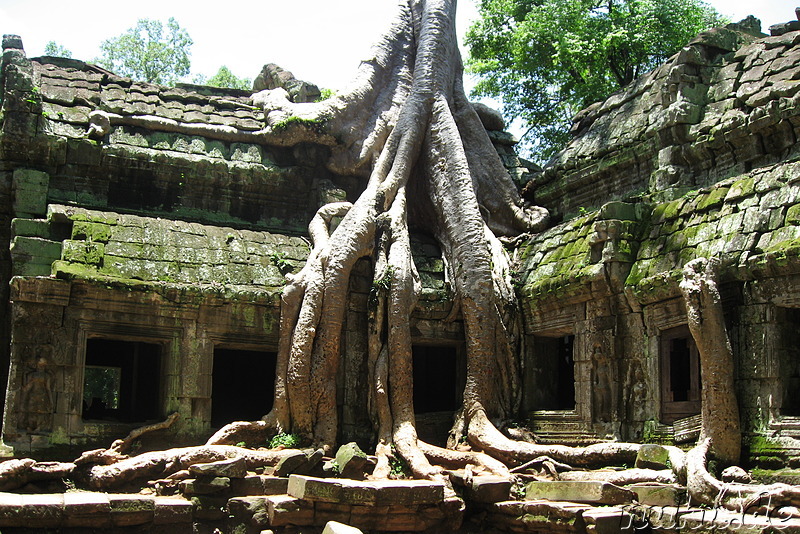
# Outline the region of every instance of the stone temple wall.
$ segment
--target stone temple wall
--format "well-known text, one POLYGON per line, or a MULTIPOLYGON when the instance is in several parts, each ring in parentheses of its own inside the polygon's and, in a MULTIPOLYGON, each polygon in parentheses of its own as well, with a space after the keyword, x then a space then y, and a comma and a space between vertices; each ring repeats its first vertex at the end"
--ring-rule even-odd
POLYGON ((800 224, 800 154, 796 143, 800 116, 800 31, 759 38, 740 32, 737 26, 704 33, 667 63, 628 89, 581 113, 576 119, 576 139, 528 186, 532 196, 561 214, 576 215, 528 241, 517 251, 519 264, 517 284, 522 295, 528 344, 525 358, 527 391, 536 391, 558 355, 547 343, 556 338, 569 340, 574 364, 574 403, 547 411, 534 401, 524 403, 534 430, 544 440, 580 442, 604 437, 686 444, 698 437, 701 377, 678 286, 683 266, 696 257, 717 257, 722 261, 721 289, 736 360, 736 387, 751 460, 765 468, 785 465, 800 448, 800 389, 796 333, 800 299, 800 224))
MULTIPOLYGON (((176 411, 182 416, 174 429, 179 437, 197 440, 232 419, 256 419, 268 411, 272 395, 281 293, 287 274, 300 271, 309 251, 305 227, 320 205, 336 200, 357 199, 365 177, 334 175, 325 166, 330 149, 316 144, 285 147, 279 135, 270 137, 263 130, 263 112, 252 105, 250 92, 190 85, 169 88, 131 81, 74 59, 27 58, 18 37, 8 36, 3 40, 2 125, 0 132, 0 238, 0 296, 6 308, 0 330, 0 368, 9 373, 2 438, 20 454, 55 445, 104 444, 146 421, 159 420, 176 411), (93 377, 119 369, 121 376, 106 378, 121 398, 149 399, 141 410, 103 396, 93 377)), ((452 307, 439 248, 429 236, 413 236, 413 252, 424 287, 413 323, 415 341, 426 355, 442 347, 452 360, 452 375, 463 375, 463 328, 460 321, 442 322, 452 307)), ((337 385, 342 407, 342 440, 371 440, 365 397, 366 310, 372 267, 364 261, 353 274, 341 380, 337 385)), ((270 88, 283 83, 295 99, 306 99, 314 87, 269 64, 258 82, 270 88)), ((505 133, 490 132, 514 173, 525 172, 509 147, 516 142, 505 133)), ((420 417, 422 426, 436 432, 449 425, 449 414, 435 412, 420 417)), ((490 128, 503 128, 498 114, 480 110, 490 128)))
MULTIPOLYGON (((167 88, 131 81, 77 60, 26 57, 18 37, 3 41, 2 122, 0 133, 0 296, 7 310, 0 325, 0 368, 9 369, 2 439, 21 453, 58 444, 81 445, 124 435, 131 428, 179 412, 176 434, 196 440, 232 418, 256 419, 244 406, 267 411, 278 339, 279 295, 286 274, 300 270, 309 250, 304 228, 318 207, 333 200, 357 199, 364 177, 335 175, 325 167, 330 148, 313 144, 286 147, 279 134, 268 134, 248 92, 187 85, 167 88), (150 401, 140 410, 114 401, 96 382, 150 401), (111 355, 124 362, 116 376, 111 355)), ((514 139, 502 132, 503 120, 484 108, 478 110, 505 163, 530 200, 552 210, 556 225, 511 247, 523 311, 524 418, 541 442, 586 443, 618 438, 689 445, 697 436, 701 377, 678 288, 681 267, 695 257, 719 256, 723 264, 722 288, 737 365, 737 389, 751 457, 765 467, 783 466, 800 447, 800 339, 800 154, 796 144, 800 113, 800 31, 761 36, 749 22, 704 33, 668 62, 618 94, 581 112, 575 119, 573 142, 540 172, 530 175, 513 153, 514 139)), ((416 235, 412 246, 424 288, 411 325, 419 363, 453 394, 449 405, 432 408, 418 416, 420 435, 433 441, 445 433, 464 378, 464 333, 461 321, 445 321, 452 307, 439 248, 429 236, 416 235), (445 360, 444 372, 425 365, 445 360)), ((352 273, 339 391, 342 440, 370 441, 364 386, 366 314, 372 267, 363 260, 352 273)), ((312 92, 277 70, 270 83, 292 82, 296 99, 312 92)))
POLYGON ((768 37, 760 35, 756 18, 703 33, 664 64, 633 82, 629 87, 582 111, 575 117, 572 132, 575 138, 526 188, 526 196, 535 203, 545 206, 558 216, 574 216, 582 209, 596 209, 611 199, 630 199, 706 187, 720 180, 784 160, 796 151, 795 139, 798 132, 798 39, 796 30, 768 37))

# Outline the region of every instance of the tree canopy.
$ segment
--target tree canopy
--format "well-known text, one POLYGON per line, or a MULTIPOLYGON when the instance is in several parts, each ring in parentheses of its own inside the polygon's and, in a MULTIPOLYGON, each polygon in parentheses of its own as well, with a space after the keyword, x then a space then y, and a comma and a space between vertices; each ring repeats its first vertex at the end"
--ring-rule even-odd
POLYGON ((190 49, 193 42, 187 31, 181 27, 174 18, 170 18, 165 26, 160 20, 140 19, 137 25, 119 36, 105 40, 100 47, 103 55, 96 61, 102 66, 111 70, 120 75, 130 77, 137 80, 166 85, 171 85, 190 72, 190 49))
POLYGON ((240 78, 233 74, 233 73, 227 66, 223 65, 219 69, 216 74, 209 78, 202 75, 196 75, 195 82, 199 84, 207 85, 216 87, 231 88, 246 90, 252 89, 252 81, 248 78, 240 78))
POLYGON ((63 46, 58 44, 54 41, 49 41, 46 45, 44 51, 44 55, 49 56, 57 57, 72 58, 72 54, 70 50, 69 50, 63 46))
POLYGON ((470 51, 468 69, 480 77, 472 96, 486 96, 501 99, 506 117, 522 120, 528 129, 524 145, 539 162, 545 161, 566 144, 572 116, 592 103, 603 100, 667 59, 700 32, 726 22, 711 6, 699 0, 577 0, 566 2, 559 0, 479 0, 480 19, 471 26, 465 38, 470 51))

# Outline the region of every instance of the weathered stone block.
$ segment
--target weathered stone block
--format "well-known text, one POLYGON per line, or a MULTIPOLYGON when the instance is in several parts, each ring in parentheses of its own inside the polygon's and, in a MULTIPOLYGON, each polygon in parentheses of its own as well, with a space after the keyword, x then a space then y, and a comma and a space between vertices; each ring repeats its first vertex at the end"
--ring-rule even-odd
POLYGON ((83 221, 77 221, 73 223, 72 234, 72 239, 77 240, 83 240, 97 242, 108 242, 111 236, 111 226, 102 223, 83 221))
POLYGON ((51 262, 61 258, 62 250, 61 243, 37 237, 24 237, 20 236, 14 238, 10 248, 12 255, 26 256, 43 260, 48 260, 51 262))
POLYGON ((341 476, 345 478, 363 479, 365 475, 365 469, 368 463, 367 455, 361 450, 355 442, 351 442, 340 446, 336 453, 335 459, 341 476))
POLYGON ((207 496, 193 496, 191 500, 194 510, 193 514, 195 519, 212 521, 217 521, 224 520, 227 516, 227 505, 228 499, 223 497, 207 496))
POLYGON ((639 468, 660 470, 669 468, 669 453, 667 449, 659 445, 653 444, 644 444, 639 449, 635 463, 635 467, 639 468))
POLYGON ((358 528, 353 527, 345 524, 334 521, 329 521, 325 526, 322 534, 362 534, 362 531, 358 528))
POLYGON ((278 496, 267 496, 266 498, 269 521, 269 525, 273 527, 277 527, 289 525, 308 526, 314 524, 314 508, 312 503, 285 495, 278 496))
POLYGON ((274 472, 275 476, 280 477, 287 477, 296 472, 304 470, 308 459, 306 454, 302 451, 297 451, 296 453, 282 457, 275 467, 274 472))
POLYGON ((201 464, 195 464, 190 466, 189 470, 193 475, 198 476, 225 477, 230 479, 235 478, 245 478, 247 475, 247 467, 246 460, 244 457, 233 459, 201 464))
POLYGON ((152 522, 154 517, 155 505, 153 497, 135 494, 108 494, 108 498, 110 506, 110 512, 112 524, 119 527, 126 526, 140 525, 152 522))
POLYGON ((567 501, 581 503, 607 504, 611 505, 628 503, 633 501, 635 494, 630 491, 609 483, 589 481, 561 481, 543 482, 538 481, 529 483, 526 489, 526 499, 531 500, 544 499, 554 501, 567 501))
POLYGON ((193 516, 193 507, 191 502, 185 499, 177 497, 175 498, 165 497, 163 498, 156 498, 154 502, 155 503, 153 523, 155 525, 191 524, 193 516))
POLYGON ((50 228, 49 223, 45 220, 36 220, 30 219, 16 218, 11 220, 12 236, 39 237, 39 238, 48 239, 50 235, 50 228))
POLYGON ((13 209, 15 215, 44 215, 47 210, 47 193, 49 186, 49 175, 43 172, 30 169, 16 169, 13 174, 13 188, 14 192, 13 209))
POLYGON ((28 528, 41 529, 60 526, 64 519, 64 502, 62 494, 44 494, 40 495, 34 494, 32 495, 22 495, 21 503, 18 516, 16 518, 16 526, 23 526, 28 528))
POLYGON ((289 479, 287 493, 294 497, 307 500, 352 504, 401 505, 432 504, 441 502, 444 498, 444 485, 438 482, 415 480, 395 480, 359 481, 344 479, 329 479, 292 475, 289 479))
POLYGON ((325 502, 314 502, 315 518, 315 524, 319 525, 331 521, 335 521, 345 523, 349 523, 351 520, 351 513, 352 505, 348 504, 325 502))
POLYGON ((111 526, 111 518, 110 514, 111 506, 108 498, 104 493, 90 492, 68 492, 63 495, 65 510, 65 519, 63 525, 66 527, 81 527, 106 528, 111 526))
POLYGON ((465 480, 462 471, 455 471, 450 473, 450 479, 454 485, 463 488, 465 500, 486 503, 494 503, 508 500, 511 488, 511 480, 505 477, 493 476, 478 476, 472 477, 469 481, 465 480))
POLYGON ((641 484, 636 484, 626 487, 636 494, 636 500, 642 504, 652 506, 677 506, 687 502, 687 494, 686 489, 680 486, 667 484, 643 483, 641 484))
POLYGON ((634 525, 633 518, 630 513, 620 508, 594 508, 583 512, 582 517, 584 521, 587 534, 612 534, 631 533, 636 530, 634 525))
POLYGON ((288 482, 288 478, 262 475, 254 475, 239 479, 231 479, 231 492, 236 495, 246 496, 249 495, 278 495, 287 493, 288 482))
POLYGON ((212 477, 208 478, 204 477, 199 479, 192 479, 186 480, 181 483, 181 489, 184 494, 189 495, 209 495, 223 492, 230 488, 230 479, 226 477, 212 477))
POLYGON ((252 497, 242 497, 230 499, 228 503, 229 518, 227 523, 231 526, 236 525, 243 525, 249 527, 266 527, 270 525, 269 518, 267 500, 263 497, 250 496, 252 497))
POLYGON ((341 502, 342 494, 342 481, 334 479, 323 479, 311 477, 295 475, 290 475, 288 483, 287 494, 294 498, 312 501, 341 502))
POLYGON ((104 243, 98 243, 67 240, 63 242, 62 259, 69 262, 91 265, 101 265, 105 251, 104 243))

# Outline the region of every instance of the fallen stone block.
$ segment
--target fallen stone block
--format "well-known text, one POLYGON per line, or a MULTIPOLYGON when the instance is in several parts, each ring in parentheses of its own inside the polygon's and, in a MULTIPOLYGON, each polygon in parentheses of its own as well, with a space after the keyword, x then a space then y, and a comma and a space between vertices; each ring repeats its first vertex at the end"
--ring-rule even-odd
POLYGON ((335 460, 341 477, 360 480, 365 478, 365 471, 368 464, 368 460, 367 456, 358 446, 355 442, 351 442, 344 445, 340 446, 335 455, 335 460))
POLYGON ((314 507, 312 503, 286 495, 277 495, 275 496, 266 496, 267 508, 269 519, 269 525, 275 527, 291 525, 302 526, 310 526, 314 524, 314 507))
POLYGON ((462 470, 450 472, 450 479, 454 486, 462 488, 465 500, 476 502, 489 503, 508 501, 511 488, 511 480, 505 477, 493 476, 476 476, 466 479, 462 470))
POLYGON ((686 488, 677 485, 667 484, 641 483, 632 485, 625 487, 636 494, 636 501, 643 505, 654 506, 678 506, 682 504, 688 503, 688 500, 686 488))
POLYGON ((322 534, 363 534, 361 530, 357 528, 341 523, 333 521, 329 521, 325 526, 322 534))
POLYGON ((629 503, 633 501, 636 496, 633 492, 612 484, 604 482, 586 481, 535 481, 529 483, 526 488, 526 500, 544 499, 552 501, 567 501, 571 502, 613 505, 629 503))
POLYGON ((310 473, 322 459, 325 453, 320 449, 312 450, 299 451, 282 458, 274 468, 273 474, 278 477, 287 477, 292 474, 299 474, 304 475, 310 473))
POLYGON ((304 500, 330 502, 346 504, 399 505, 432 504, 441 502, 444 498, 444 484, 439 482, 416 480, 396 480, 358 481, 346 479, 327 479, 297 475, 291 475, 286 492, 293 497, 304 500))
POLYGON ((643 444, 639 448, 635 462, 635 467, 639 468, 660 470, 669 469, 669 452, 665 447, 655 444, 643 444))
POLYGON ((183 494, 188 495, 210 495, 220 493, 229 489, 231 485, 231 480, 226 477, 217 477, 205 478, 199 479, 189 479, 181 482, 180 486, 183 494))
POLYGON ((189 467, 190 473, 197 477, 205 476, 210 477, 223 477, 233 479, 241 479, 247 477, 247 465, 244 457, 234 459, 200 464, 196 464, 189 467))

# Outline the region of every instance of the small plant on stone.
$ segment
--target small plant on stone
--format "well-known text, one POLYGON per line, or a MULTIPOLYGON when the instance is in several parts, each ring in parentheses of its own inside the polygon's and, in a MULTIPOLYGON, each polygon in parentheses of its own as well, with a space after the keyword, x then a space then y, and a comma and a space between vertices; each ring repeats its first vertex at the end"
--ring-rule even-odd
POLYGON ((269 448, 273 449, 278 447, 289 448, 296 448, 300 446, 301 441, 300 437, 296 434, 290 434, 281 432, 274 436, 269 442, 269 448))
POLYGON ((521 478, 515 476, 512 480, 512 484, 510 492, 510 497, 515 500, 524 500, 526 491, 526 482, 521 478))
POLYGON ((290 261, 289 261, 285 252, 275 252, 270 255, 270 261, 273 265, 277 267, 281 274, 285 274, 293 269, 293 266, 290 261))
POLYGON ((388 292, 391 287, 391 282, 393 275, 393 266, 388 266, 382 277, 373 281, 369 292, 368 303, 371 308, 377 307, 378 301, 378 297, 381 292, 388 292))

